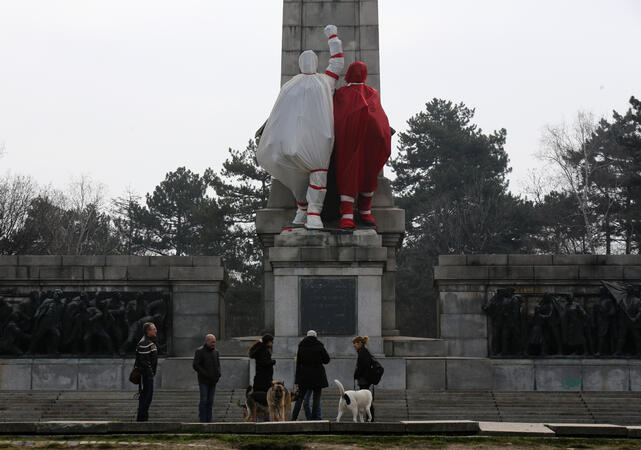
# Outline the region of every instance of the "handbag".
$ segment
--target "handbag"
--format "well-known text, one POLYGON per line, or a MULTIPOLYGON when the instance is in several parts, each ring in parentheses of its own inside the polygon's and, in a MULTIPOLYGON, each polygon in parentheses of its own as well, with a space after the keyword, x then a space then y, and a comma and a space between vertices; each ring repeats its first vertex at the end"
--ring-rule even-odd
POLYGON ((140 385, 141 383, 142 374, 138 367, 134 367, 131 372, 129 376, 129 380, 132 384, 136 385, 140 385))

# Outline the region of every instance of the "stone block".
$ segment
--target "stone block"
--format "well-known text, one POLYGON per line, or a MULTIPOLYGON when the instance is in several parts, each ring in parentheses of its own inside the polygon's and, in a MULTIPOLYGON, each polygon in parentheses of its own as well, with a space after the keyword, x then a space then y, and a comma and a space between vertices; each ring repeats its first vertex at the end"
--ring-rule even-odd
POLYGON ((77 390, 96 390, 100 391, 119 390, 123 388, 123 365, 122 360, 108 359, 84 359, 78 361, 77 390))
POLYGON ((100 281, 104 280, 104 266, 87 266, 82 268, 83 270, 83 280, 88 281, 100 281))
POLYGON ((152 266, 175 266, 179 267, 183 266, 190 267, 193 265, 193 260, 191 256, 180 256, 173 255, 169 256, 149 256, 149 264, 152 266))
POLYGON ((148 266, 132 266, 127 268, 127 279, 136 281, 137 280, 169 280, 169 266, 158 266, 154 267, 148 266))
POLYGON ((250 362, 249 358, 221 358, 221 371, 222 375, 217 385, 218 389, 244 389, 251 383, 249 377, 249 370, 250 362))
POLYGON ((10 360, 0 360, 0 391, 5 390, 31 390, 32 372, 31 360, 27 359, 24 360, 16 359, 10 360))
POLYGON ((580 362, 558 360, 553 363, 535 362, 535 389, 539 391, 578 391, 582 389, 582 370, 580 362))
POLYGON ((356 423, 352 421, 352 416, 351 412, 347 412, 342 418, 343 422, 330 422, 329 427, 331 433, 346 434, 358 434, 362 435, 383 434, 403 434, 405 431, 405 425, 399 422, 370 422, 356 423))
POLYGON ((272 247, 268 249, 269 257, 269 261, 300 261, 300 248, 292 247, 272 247))
POLYGON ((127 280, 127 267, 123 266, 107 266, 103 268, 103 274, 104 280, 110 280, 114 281, 127 280))
POLYGON ((360 52, 361 58, 360 56, 361 61, 365 63, 368 69, 368 74, 370 71, 374 74, 380 73, 380 67, 379 50, 363 50, 360 52))
POLYGON ((276 422, 262 422, 256 423, 256 433, 261 434, 288 434, 311 433, 328 433, 330 430, 329 420, 322 420, 320 421, 294 421, 276 422))
POLYGON ((382 327, 381 314, 381 276, 359 276, 357 284, 357 331, 359 335, 366 336, 381 336, 382 327))
POLYGON ((624 280, 635 281, 641 280, 641 266, 624 266, 624 270, 623 275, 624 280))
POLYGON ((202 266, 218 266, 222 265, 222 258, 219 256, 193 256, 192 258, 193 262, 193 266, 197 267, 202 266))
MULTIPOLYGON (((171 352, 172 356, 183 357, 192 356, 197 348, 203 344, 204 335, 199 336, 185 337, 187 338, 172 336, 171 347, 171 352)), ((213 330, 215 335, 218 330, 213 330)))
POLYGON ((485 303, 485 292, 440 292, 439 296, 440 300, 440 312, 443 314, 480 314, 482 311, 482 307, 485 303))
POLYGON ((101 266, 105 265, 106 257, 103 255, 63 255, 62 258, 62 266, 101 266))
POLYGON ((597 263, 597 259, 596 255, 578 254, 554 254, 552 256, 554 265, 593 265, 597 263))
POLYGON ((406 362, 406 388, 410 390, 433 391, 440 391, 446 389, 446 364, 445 359, 435 359, 408 359, 406 362))
MULTIPOLYGON (((367 82, 366 84, 380 92, 380 74, 372 73, 368 73, 367 82)), ((384 208, 380 209, 376 208, 372 208, 372 213, 376 220, 379 225, 376 229, 382 232, 383 229, 380 227, 380 223, 386 223, 382 221, 381 214, 385 212, 391 210, 384 208)), ((394 227, 392 230, 399 232, 397 227, 394 227)), ((403 212, 403 220, 404 218, 404 209, 403 212)))
POLYGON ((405 425, 406 433, 411 434, 460 434, 469 435, 478 433, 480 429, 478 422, 472 421, 461 420, 459 421, 401 421, 401 423, 405 425))
MULTIPOLYGON (((360 26, 360 47, 361 51, 366 50, 379 50, 379 31, 378 26, 368 26, 360 26)), ((369 82, 369 76, 368 79, 369 82)))
POLYGON ((554 266, 540 266, 534 267, 534 276, 535 280, 567 280, 574 281, 579 279, 579 266, 576 265, 572 266, 567 266, 558 265, 554 266))
POLYGON ((37 359, 33 361, 32 378, 32 390, 76 390, 78 385, 78 359, 61 359, 55 360, 37 359))
MULTIPOLYGON (((189 357, 179 358, 166 358, 163 363, 162 384, 163 389, 199 390, 198 385, 197 375, 192 366, 193 362, 193 356, 189 357)), ((221 372, 222 370, 222 359, 221 361, 221 372)), ((192 351, 196 351, 195 347, 192 351)))
POLYGON ((29 268, 24 266, 0 266, 0 280, 10 280, 29 279, 29 268))
POLYGON ((18 264, 25 266, 58 266, 62 265, 62 256, 54 255, 18 255, 18 264))
POLYGON ((181 338, 198 338, 202 340, 206 334, 216 332, 219 326, 219 321, 220 317, 216 314, 174 314, 173 321, 173 336, 181 338))
POLYGON ((149 266, 149 256, 120 255, 107 255, 106 257, 105 264, 108 266, 149 266))
POLYGON ((302 12, 303 23, 307 26, 311 26, 315 25, 324 27, 327 24, 335 24, 338 28, 339 38, 341 35, 341 26, 352 26, 357 23, 356 6, 354 2, 317 2, 312 3, 304 2, 302 12))
POLYGON ((641 363, 635 362, 631 362, 629 366, 630 386, 630 390, 635 392, 641 391, 641 363))
POLYGON ((249 422, 219 422, 215 423, 180 423, 180 432, 192 434, 194 433, 201 434, 254 434, 256 429, 256 424, 249 422))
POLYGON ((570 436, 575 437, 627 437, 628 432, 627 428, 623 426, 604 424, 582 424, 560 423, 545 423, 545 426, 553 430, 558 438, 562 436, 566 437, 570 436))
POLYGON ((0 421, 0 435, 31 435, 36 433, 37 422, 4 422, 0 421))
POLYGON ((632 266, 641 266, 641 255, 596 255, 597 259, 597 264, 613 265, 632 266))
POLYGON ((345 262, 350 262, 355 260, 355 251, 354 247, 342 247, 338 248, 338 261, 345 262))
POLYGON ((301 2, 298 1, 294 2, 283 2, 283 27, 290 25, 296 25, 301 23, 302 17, 301 13, 302 11, 301 2))
POLYGON ((447 359, 446 364, 447 390, 489 390, 493 388, 493 373, 491 363, 489 359, 473 359, 447 359))
POLYGON ((378 1, 360 1, 359 4, 360 8, 359 13, 359 25, 378 25, 378 1))
POLYGON ((592 265, 590 266, 579 266, 579 278, 586 280, 623 280, 623 266, 600 266, 592 265))
POLYGON ((487 338, 487 319, 485 315, 480 313, 474 314, 447 314, 441 313, 440 317, 441 337, 446 339, 451 338, 487 338))
POLYGON ((534 280, 534 266, 517 266, 507 265, 505 266, 492 266, 488 267, 488 274, 490 280, 534 280))
POLYGON ((465 266, 467 263, 467 256, 463 255, 438 255, 438 266, 465 266))
POLYGON ((333 247, 305 247, 300 249, 300 261, 330 261, 337 260, 337 248, 333 247))
POLYGON ((195 292, 191 293, 179 292, 173 293, 173 306, 174 314, 188 315, 213 314, 218 314, 219 310, 219 302, 220 298, 217 293, 201 293, 195 292))
POLYGON ((478 279, 487 280, 488 278, 488 267, 484 266, 434 266, 434 279, 437 280, 480 280, 478 279))
POLYGON ((534 366, 532 361, 507 360, 499 362, 495 361, 492 365, 493 375, 493 389, 497 391, 534 391, 534 366))
POLYGON ((538 423, 490 422, 479 422, 480 430, 480 434, 484 436, 510 436, 533 437, 554 437, 555 433, 550 429, 542 424, 538 423))
POLYGON ((0 266, 13 266, 18 265, 18 256, 16 255, 0 255, 0 266))
POLYGON ((630 371, 629 366, 618 361, 604 361, 600 364, 595 361, 585 361, 583 368, 583 380, 582 389, 585 391, 628 391, 630 384, 630 371))
POLYGON ((447 339, 448 347, 448 356, 455 357, 488 357, 488 343, 486 338, 474 338, 470 339, 447 339))
POLYGON ((54 421, 47 421, 43 422, 38 422, 36 426, 36 434, 53 435, 88 435, 105 434, 109 432, 111 422, 105 421, 84 421, 80 422, 54 421))
POLYGON ((406 372, 406 362, 404 358, 379 358, 379 361, 385 370, 384 374, 377 388, 384 389, 406 389, 406 381, 407 377, 406 372))
MULTIPOLYGON (((276 360, 277 362, 274 368, 273 380, 279 380, 284 381, 285 385, 292 389, 295 379, 295 362, 293 358, 277 358, 276 360)), ((251 380, 253 381, 253 376, 255 373, 255 364, 252 364, 253 371, 252 373, 250 369, 251 380)))
POLYGON ((277 336, 298 336, 299 318, 298 306, 299 308, 298 293, 299 285, 297 276, 274 276, 274 290, 275 296, 279 301, 275 302, 274 306, 275 326, 275 332, 277 336))
POLYGON ((169 279, 174 280, 200 280, 205 281, 224 280, 224 267, 220 266, 196 267, 179 267, 171 266, 169 269, 169 279))
POLYGON ((504 254, 468 254, 467 257, 467 265, 486 266, 498 266, 507 265, 508 261, 508 255, 504 254))
POLYGON ((39 267, 39 278, 43 280, 83 280, 83 268, 76 266, 67 266, 65 267, 39 267))
POLYGON ((387 249, 383 247, 358 247, 354 249, 355 251, 354 256, 356 261, 367 261, 371 262, 382 261, 387 261, 387 249))
POLYGON ((546 255, 524 254, 508 254, 508 264, 511 265, 551 265, 553 264, 553 260, 552 255, 546 255))

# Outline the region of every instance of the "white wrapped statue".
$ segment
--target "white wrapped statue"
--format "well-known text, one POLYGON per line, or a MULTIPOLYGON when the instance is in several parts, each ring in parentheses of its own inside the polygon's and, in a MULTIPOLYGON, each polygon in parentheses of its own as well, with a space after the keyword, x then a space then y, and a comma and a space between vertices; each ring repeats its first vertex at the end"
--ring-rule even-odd
POLYGON ((316 73, 318 62, 318 56, 311 50, 304 51, 299 57, 300 73, 283 85, 263 131, 257 151, 257 161, 273 178, 278 180, 292 191, 299 207, 292 223, 302 225, 309 229, 320 229, 324 227, 320 217, 326 192, 327 174, 334 142, 333 96, 335 85, 344 66, 344 60, 341 41, 337 38, 337 28, 333 25, 327 25, 324 30, 328 40, 330 52, 329 64, 325 73, 316 73))

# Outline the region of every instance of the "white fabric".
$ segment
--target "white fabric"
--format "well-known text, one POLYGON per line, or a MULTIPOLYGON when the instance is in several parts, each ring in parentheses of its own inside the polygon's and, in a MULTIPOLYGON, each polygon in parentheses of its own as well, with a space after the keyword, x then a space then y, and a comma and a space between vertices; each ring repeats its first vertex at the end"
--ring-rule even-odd
POLYGON ((302 74, 315 74, 317 70, 318 62, 318 58, 314 51, 306 50, 300 54, 299 59, 299 67, 302 74))
POLYGON ((361 192, 360 195, 364 197, 373 197, 374 193, 375 192, 361 192))
POLYGON ((308 205, 308 212, 321 213, 326 193, 327 179, 327 171, 321 171, 319 172, 312 172, 309 176, 309 186, 307 190, 306 198, 308 205), (320 187, 324 189, 316 189, 320 187))
POLYGON ((345 195, 340 195, 340 198, 341 202, 351 202, 353 203, 355 199, 353 197, 345 195))
POLYGON ((353 219, 354 217, 353 213, 351 214, 342 214, 341 218, 344 219, 353 219))
POLYGON ((307 332, 307 336, 310 337, 310 336, 317 337, 317 332, 314 330, 310 330, 307 332))
POLYGON ((298 207, 297 212, 293 221, 293 223, 297 225, 301 225, 305 224, 307 216, 307 208, 304 208, 298 207))

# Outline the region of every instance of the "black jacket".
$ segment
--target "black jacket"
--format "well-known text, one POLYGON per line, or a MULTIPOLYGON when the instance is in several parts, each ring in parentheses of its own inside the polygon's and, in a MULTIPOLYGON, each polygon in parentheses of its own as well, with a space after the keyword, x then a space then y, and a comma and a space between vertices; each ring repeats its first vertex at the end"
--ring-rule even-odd
POLYGON ((330 358, 323 344, 315 336, 308 336, 301 341, 298 347, 298 351, 296 361, 296 366, 295 383, 304 388, 323 388, 328 387, 328 383, 324 366, 330 362, 330 358))
POLYGON ((156 373, 158 357, 158 352, 157 347, 154 341, 145 335, 139 341, 136 348, 136 357, 135 366, 140 370, 143 377, 149 378, 153 378, 156 373))
POLYGON ((368 385, 371 384, 369 380, 370 376, 369 376, 371 368, 372 362, 372 356, 368 349, 364 346, 358 351, 358 355, 356 367, 354 374, 354 378, 360 386, 366 384, 361 381, 366 380, 368 385))
POLYGON ((198 373, 198 382, 201 384, 216 384, 221 376, 219 353, 216 349, 212 349, 205 345, 197 349, 194 356, 193 365, 193 369, 198 373))
POLYGON ((253 386, 254 391, 266 392, 271 386, 273 375, 273 367, 277 362, 271 358, 271 354, 267 345, 263 343, 258 343, 248 356, 256 360, 256 368, 253 386))

